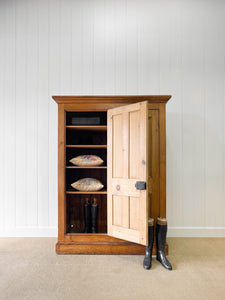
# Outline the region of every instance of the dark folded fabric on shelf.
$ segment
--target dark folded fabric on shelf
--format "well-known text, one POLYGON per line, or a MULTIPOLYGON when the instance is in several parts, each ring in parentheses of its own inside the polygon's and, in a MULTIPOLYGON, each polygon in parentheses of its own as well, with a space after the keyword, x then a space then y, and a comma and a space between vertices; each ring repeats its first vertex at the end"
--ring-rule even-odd
POLYGON ((72 125, 99 125, 101 120, 100 117, 72 117, 72 125))

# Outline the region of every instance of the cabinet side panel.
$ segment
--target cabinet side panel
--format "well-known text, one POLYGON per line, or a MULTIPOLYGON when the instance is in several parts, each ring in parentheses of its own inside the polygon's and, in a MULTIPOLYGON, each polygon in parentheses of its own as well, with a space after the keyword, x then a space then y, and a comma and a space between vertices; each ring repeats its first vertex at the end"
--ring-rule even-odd
POLYGON ((148 122, 149 130, 148 134, 149 146, 148 156, 149 168, 149 210, 148 215, 156 220, 160 213, 159 209, 160 197, 159 176, 160 176, 159 171, 159 165, 160 161, 159 152, 159 110, 157 109, 151 109, 148 113, 148 122))
POLYGON ((65 162, 66 164, 65 146, 66 132, 65 130, 66 126, 66 122, 64 106, 63 104, 60 104, 58 108, 58 238, 59 242, 64 240, 64 235, 66 231, 66 211, 65 190, 65 162))
POLYGON ((160 137, 160 186, 160 204, 159 202, 160 208, 160 217, 166 218, 166 108, 165 104, 160 104, 159 124, 160 132, 159 131, 160 137))

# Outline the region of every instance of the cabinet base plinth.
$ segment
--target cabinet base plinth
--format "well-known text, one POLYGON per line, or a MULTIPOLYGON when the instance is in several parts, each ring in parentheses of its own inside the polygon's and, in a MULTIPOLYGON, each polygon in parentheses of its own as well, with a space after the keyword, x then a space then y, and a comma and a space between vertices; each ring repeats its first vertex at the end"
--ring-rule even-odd
MULTIPOLYGON (((100 243, 84 243, 80 244, 75 242, 58 242, 56 245, 56 253, 59 254, 96 254, 101 255, 99 254, 110 255, 144 255, 145 253, 145 246, 127 242, 119 244, 111 243, 112 244, 100 243)), ((156 256, 156 245, 154 245, 152 254, 156 256)), ((165 253, 168 254, 168 246, 166 243, 165 249, 165 253)))

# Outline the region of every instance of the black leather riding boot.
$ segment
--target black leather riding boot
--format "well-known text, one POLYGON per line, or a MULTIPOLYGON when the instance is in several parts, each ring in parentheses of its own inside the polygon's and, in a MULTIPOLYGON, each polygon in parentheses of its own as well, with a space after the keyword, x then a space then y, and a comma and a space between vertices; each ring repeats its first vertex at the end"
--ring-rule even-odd
POLYGON ((168 270, 172 270, 172 267, 170 263, 166 257, 164 251, 166 242, 167 228, 167 220, 164 218, 159 218, 157 219, 156 230, 156 236, 157 254, 157 259, 162 265, 164 267, 168 270))
POLYGON ((85 204, 84 202, 84 220, 85 226, 84 233, 90 233, 91 217, 91 207, 90 203, 86 202, 85 204))
POLYGON ((94 201, 91 206, 91 226, 92 224, 91 229, 91 233, 97 233, 97 223, 98 209, 98 205, 95 199, 94 200, 94 201))
POLYGON ((150 218, 149 217, 148 224, 148 246, 145 247, 145 256, 143 261, 143 265, 144 269, 150 269, 152 265, 152 252, 154 237, 154 219, 150 218))

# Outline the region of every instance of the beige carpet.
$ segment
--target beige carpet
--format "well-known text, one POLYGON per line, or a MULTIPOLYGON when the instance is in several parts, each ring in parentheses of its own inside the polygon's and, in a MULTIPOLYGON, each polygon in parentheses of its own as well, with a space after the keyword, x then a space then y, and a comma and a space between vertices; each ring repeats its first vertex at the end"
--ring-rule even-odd
POLYGON ((173 271, 166 271, 153 257, 153 265, 151 270, 147 271, 142 268, 143 256, 118 256, 74 255, 56 255, 55 250, 56 238, 1 238, 0 243, 0 299, 39 299, 87 299, 91 300, 112 299, 198 299, 211 299, 216 300, 225 299, 225 238, 168 238, 169 258, 173 266, 173 271))

